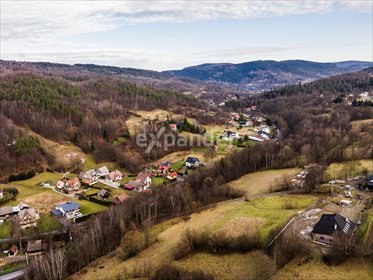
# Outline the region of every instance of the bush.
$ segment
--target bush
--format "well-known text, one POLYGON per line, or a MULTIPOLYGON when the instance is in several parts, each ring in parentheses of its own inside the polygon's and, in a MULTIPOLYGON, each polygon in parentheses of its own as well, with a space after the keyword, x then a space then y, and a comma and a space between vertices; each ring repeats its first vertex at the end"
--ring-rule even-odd
POLYGON ((173 280, 178 279, 199 280, 213 280, 214 278, 212 275, 202 271, 198 270, 189 272, 171 265, 163 265, 155 274, 152 280, 173 280))
POLYGON ((123 241, 120 248, 120 257, 124 260, 125 260, 136 255, 145 247, 144 242, 143 236, 136 230, 131 230, 123 237, 123 241))
POLYGON ((179 259, 184 257, 194 251, 205 251, 213 253, 242 252, 241 253, 248 252, 252 250, 258 249, 262 247, 262 243, 260 238, 258 234, 252 235, 243 234, 239 236, 234 238, 222 232, 210 233, 206 231, 202 232, 198 232, 187 230, 184 234, 181 240, 176 247, 173 255, 174 259, 179 259))

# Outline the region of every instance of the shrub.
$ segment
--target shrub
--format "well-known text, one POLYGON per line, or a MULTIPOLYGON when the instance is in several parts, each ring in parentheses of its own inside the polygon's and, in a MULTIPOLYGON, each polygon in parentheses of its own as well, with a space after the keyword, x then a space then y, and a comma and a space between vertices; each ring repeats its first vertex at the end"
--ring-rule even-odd
POLYGON ((189 272, 174 266, 170 265, 163 265, 155 274, 152 280, 173 280, 178 279, 199 280, 213 280, 214 278, 212 275, 202 271, 198 270, 189 272))
POLYGON ((144 247, 144 243, 143 236, 136 230, 131 230, 123 237, 123 241, 120 248, 120 257, 124 260, 125 260, 138 254, 144 247))

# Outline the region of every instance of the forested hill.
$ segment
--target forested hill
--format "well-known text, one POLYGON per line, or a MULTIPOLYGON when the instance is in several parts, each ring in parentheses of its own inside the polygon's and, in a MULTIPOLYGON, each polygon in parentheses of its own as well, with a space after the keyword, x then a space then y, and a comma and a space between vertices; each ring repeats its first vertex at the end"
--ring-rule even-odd
POLYGON ((372 66, 373 62, 349 61, 330 63, 322 63, 300 60, 274 61, 270 60, 262 60, 242 63, 238 64, 204 64, 185 68, 181 70, 167 71, 164 73, 174 75, 180 77, 185 77, 202 80, 209 80, 237 84, 247 89, 256 90, 267 90, 272 88, 294 83, 322 78, 344 73, 357 71, 372 66))
POLYGON ((287 85, 281 88, 269 91, 262 94, 263 97, 268 98, 272 98, 276 96, 286 96, 300 94, 320 93, 321 94, 339 94, 360 93, 364 91, 368 91, 373 89, 373 76, 372 67, 356 73, 351 73, 340 75, 318 80, 308 83, 303 84, 299 84, 287 85))
MULTIPOLYGON (((26 128, 58 143, 70 141, 87 153, 102 153, 108 156, 112 155, 113 161, 129 157, 123 155, 125 147, 113 145, 114 141, 117 137, 134 137, 128 133, 125 123, 134 111, 160 109, 188 111, 202 107, 193 96, 182 94, 174 91, 155 89, 139 85, 126 80, 107 77, 102 77, 80 82, 72 82, 61 78, 22 72, 17 72, 0 75, 0 136, 0 149, 2 156, 0 164, 0 177, 14 173, 31 167, 35 168, 47 158, 49 162, 53 161, 38 142, 33 138, 22 132, 26 128), (24 147, 17 152, 17 145, 25 143, 24 147)), ((140 164, 143 160, 138 153, 131 167, 137 167, 135 161, 140 164)), ((129 138, 126 150, 130 148, 131 142, 129 138)))

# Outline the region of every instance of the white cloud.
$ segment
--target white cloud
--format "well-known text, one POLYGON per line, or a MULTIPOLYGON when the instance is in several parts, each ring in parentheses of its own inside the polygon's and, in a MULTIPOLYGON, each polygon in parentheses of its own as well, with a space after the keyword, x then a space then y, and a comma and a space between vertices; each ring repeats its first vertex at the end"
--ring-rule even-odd
MULTIPOLYGON (((336 0, 320 1, 225 1, 162 0, 162 1, 1 1, 1 39, 0 58, 6 59, 44 60, 71 63, 86 62, 119 65, 129 65, 133 67, 150 67, 156 69, 175 68, 185 64, 185 59, 162 52, 149 49, 142 50, 116 49, 109 46, 99 46, 99 41, 94 48, 84 45, 78 45, 71 40, 73 36, 114 30, 122 27, 127 24, 162 22, 197 22, 224 19, 251 19, 261 17, 273 17, 302 14, 317 13, 324 13, 338 9, 345 9, 359 11, 371 11, 373 1, 340 1, 336 0)), ((209 53, 200 53, 198 58, 194 58, 196 62, 204 58, 219 55, 223 57, 240 56, 248 51, 265 54, 273 52, 281 52, 285 48, 259 48, 253 47, 246 49, 215 50, 209 53)))

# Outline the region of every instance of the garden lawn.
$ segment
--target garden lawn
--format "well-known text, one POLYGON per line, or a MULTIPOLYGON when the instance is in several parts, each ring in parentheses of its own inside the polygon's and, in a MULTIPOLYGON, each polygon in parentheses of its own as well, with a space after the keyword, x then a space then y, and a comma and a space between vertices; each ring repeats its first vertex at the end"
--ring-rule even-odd
POLYGON ((102 205, 97 203, 85 200, 80 200, 76 198, 73 199, 73 200, 80 204, 80 210, 82 214, 87 215, 85 214, 90 214, 97 213, 103 211, 107 209, 107 206, 102 205))

